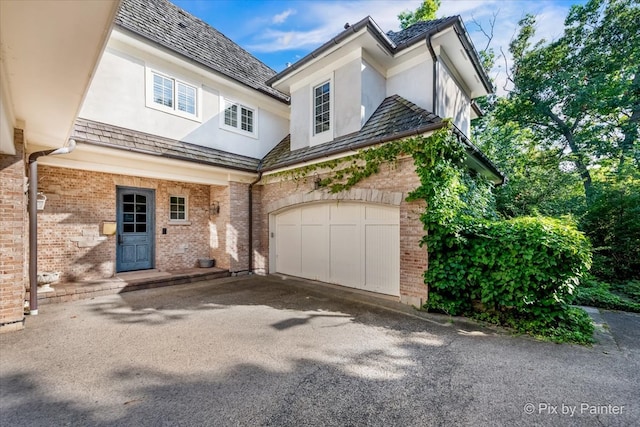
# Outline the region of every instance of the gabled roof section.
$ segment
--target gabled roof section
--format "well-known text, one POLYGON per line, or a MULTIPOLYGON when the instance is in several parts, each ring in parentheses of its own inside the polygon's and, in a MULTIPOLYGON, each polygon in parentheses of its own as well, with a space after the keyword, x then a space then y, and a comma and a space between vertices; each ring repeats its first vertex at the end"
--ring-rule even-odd
POLYGON ((122 150, 209 165, 256 173, 260 160, 215 149, 140 132, 103 123, 77 118, 71 137, 79 142, 122 150))
POLYGON ((179 54, 229 78, 283 102, 288 102, 289 97, 264 83, 275 74, 273 70, 208 24, 179 8, 166 0, 123 0, 115 19, 115 24, 179 54))
POLYGON ((367 16, 353 25, 347 25, 345 29, 339 34, 298 61, 272 77, 266 83, 271 85, 301 67, 317 58, 323 56, 323 53, 339 44, 353 34, 357 33, 364 28, 368 28, 369 32, 391 53, 395 47, 394 43, 389 39, 371 17, 367 16))
POLYGON ((342 32, 289 67, 283 70, 269 79, 266 84, 272 85, 282 80, 297 70, 318 58, 323 57, 325 53, 364 28, 368 30, 371 35, 379 41, 379 46, 393 55, 417 43, 429 40, 431 36, 453 27, 460 41, 467 53, 484 87, 488 93, 493 93, 493 86, 482 65, 477 52, 459 15, 419 22, 399 32, 389 31, 386 35, 369 15, 355 24, 347 27, 342 32))
POLYGON ((266 171, 337 154, 347 151, 351 151, 377 144, 427 132, 442 127, 443 123, 441 118, 421 108, 397 95, 393 95, 383 101, 360 131, 336 139, 327 143, 291 151, 289 135, 283 140, 263 159, 261 170, 266 171))

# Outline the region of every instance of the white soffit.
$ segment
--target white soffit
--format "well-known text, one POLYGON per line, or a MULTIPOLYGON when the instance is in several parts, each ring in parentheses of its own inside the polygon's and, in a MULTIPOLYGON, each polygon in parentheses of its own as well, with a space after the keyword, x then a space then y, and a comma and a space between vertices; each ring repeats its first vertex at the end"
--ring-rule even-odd
POLYGON ((37 2, 14 0, 1 0, 0 5, 0 56, 7 83, 14 120, 24 122, 27 140, 49 147, 58 147, 66 142, 82 103, 98 61, 102 53, 120 0, 86 1, 58 0, 37 2))

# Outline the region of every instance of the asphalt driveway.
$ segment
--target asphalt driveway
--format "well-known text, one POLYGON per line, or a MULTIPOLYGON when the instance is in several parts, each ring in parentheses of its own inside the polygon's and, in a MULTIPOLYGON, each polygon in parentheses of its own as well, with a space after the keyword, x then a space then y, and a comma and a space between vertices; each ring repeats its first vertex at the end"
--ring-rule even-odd
POLYGON ((75 425, 170 425, 286 425, 386 426, 405 425, 540 425, 623 426, 640 424, 640 355, 635 346, 604 343, 589 347, 546 343, 434 315, 416 315, 405 307, 391 303, 374 304, 375 300, 301 281, 271 277, 246 277, 120 294, 41 308, 40 315, 28 318, 25 331, 0 335, 0 426, 75 425))

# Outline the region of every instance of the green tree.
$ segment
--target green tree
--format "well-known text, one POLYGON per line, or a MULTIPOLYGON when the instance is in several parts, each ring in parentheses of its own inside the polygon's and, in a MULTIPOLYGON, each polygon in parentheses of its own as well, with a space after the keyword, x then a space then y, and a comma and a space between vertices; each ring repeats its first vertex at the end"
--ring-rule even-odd
POLYGON ((565 22, 565 33, 558 40, 547 44, 543 41, 533 45, 532 40, 535 33, 535 18, 529 15, 520 21, 520 31, 509 47, 514 60, 510 76, 514 87, 505 100, 500 100, 496 112, 498 120, 504 123, 511 121, 532 130, 542 149, 553 150, 557 153, 560 165, 571 165, 580 176, 588 200, 592 194, 590 167, 607 159, 633 157, 637 151, 638 92, 638 66, 640 55, 639 31, 640 13, 637 0, 592 0, 581 6, 573 6, 565 22))
POLYGON ((401 28, 405 29, 418 22, 423 21, 427 21, 436 19, 436 13, 441 4, 441 0, 423 0, 422 4, 414 11, 403 11, 398 16, 401 28))

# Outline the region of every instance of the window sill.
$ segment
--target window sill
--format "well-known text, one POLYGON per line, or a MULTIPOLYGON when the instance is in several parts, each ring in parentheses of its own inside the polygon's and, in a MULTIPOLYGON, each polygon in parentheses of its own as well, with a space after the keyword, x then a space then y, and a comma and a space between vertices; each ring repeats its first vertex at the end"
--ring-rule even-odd
POLYGON ((169 220, 168 225, 183 226, 188 225, 186 226, 191 225, 191 221, 185 221, 169 220))
POLYGON ((175 116, 190 120, 201 124, 202 120, 200 116, 184 112, 170 108, 154 103, 146 103, 146 107, 175 116))

